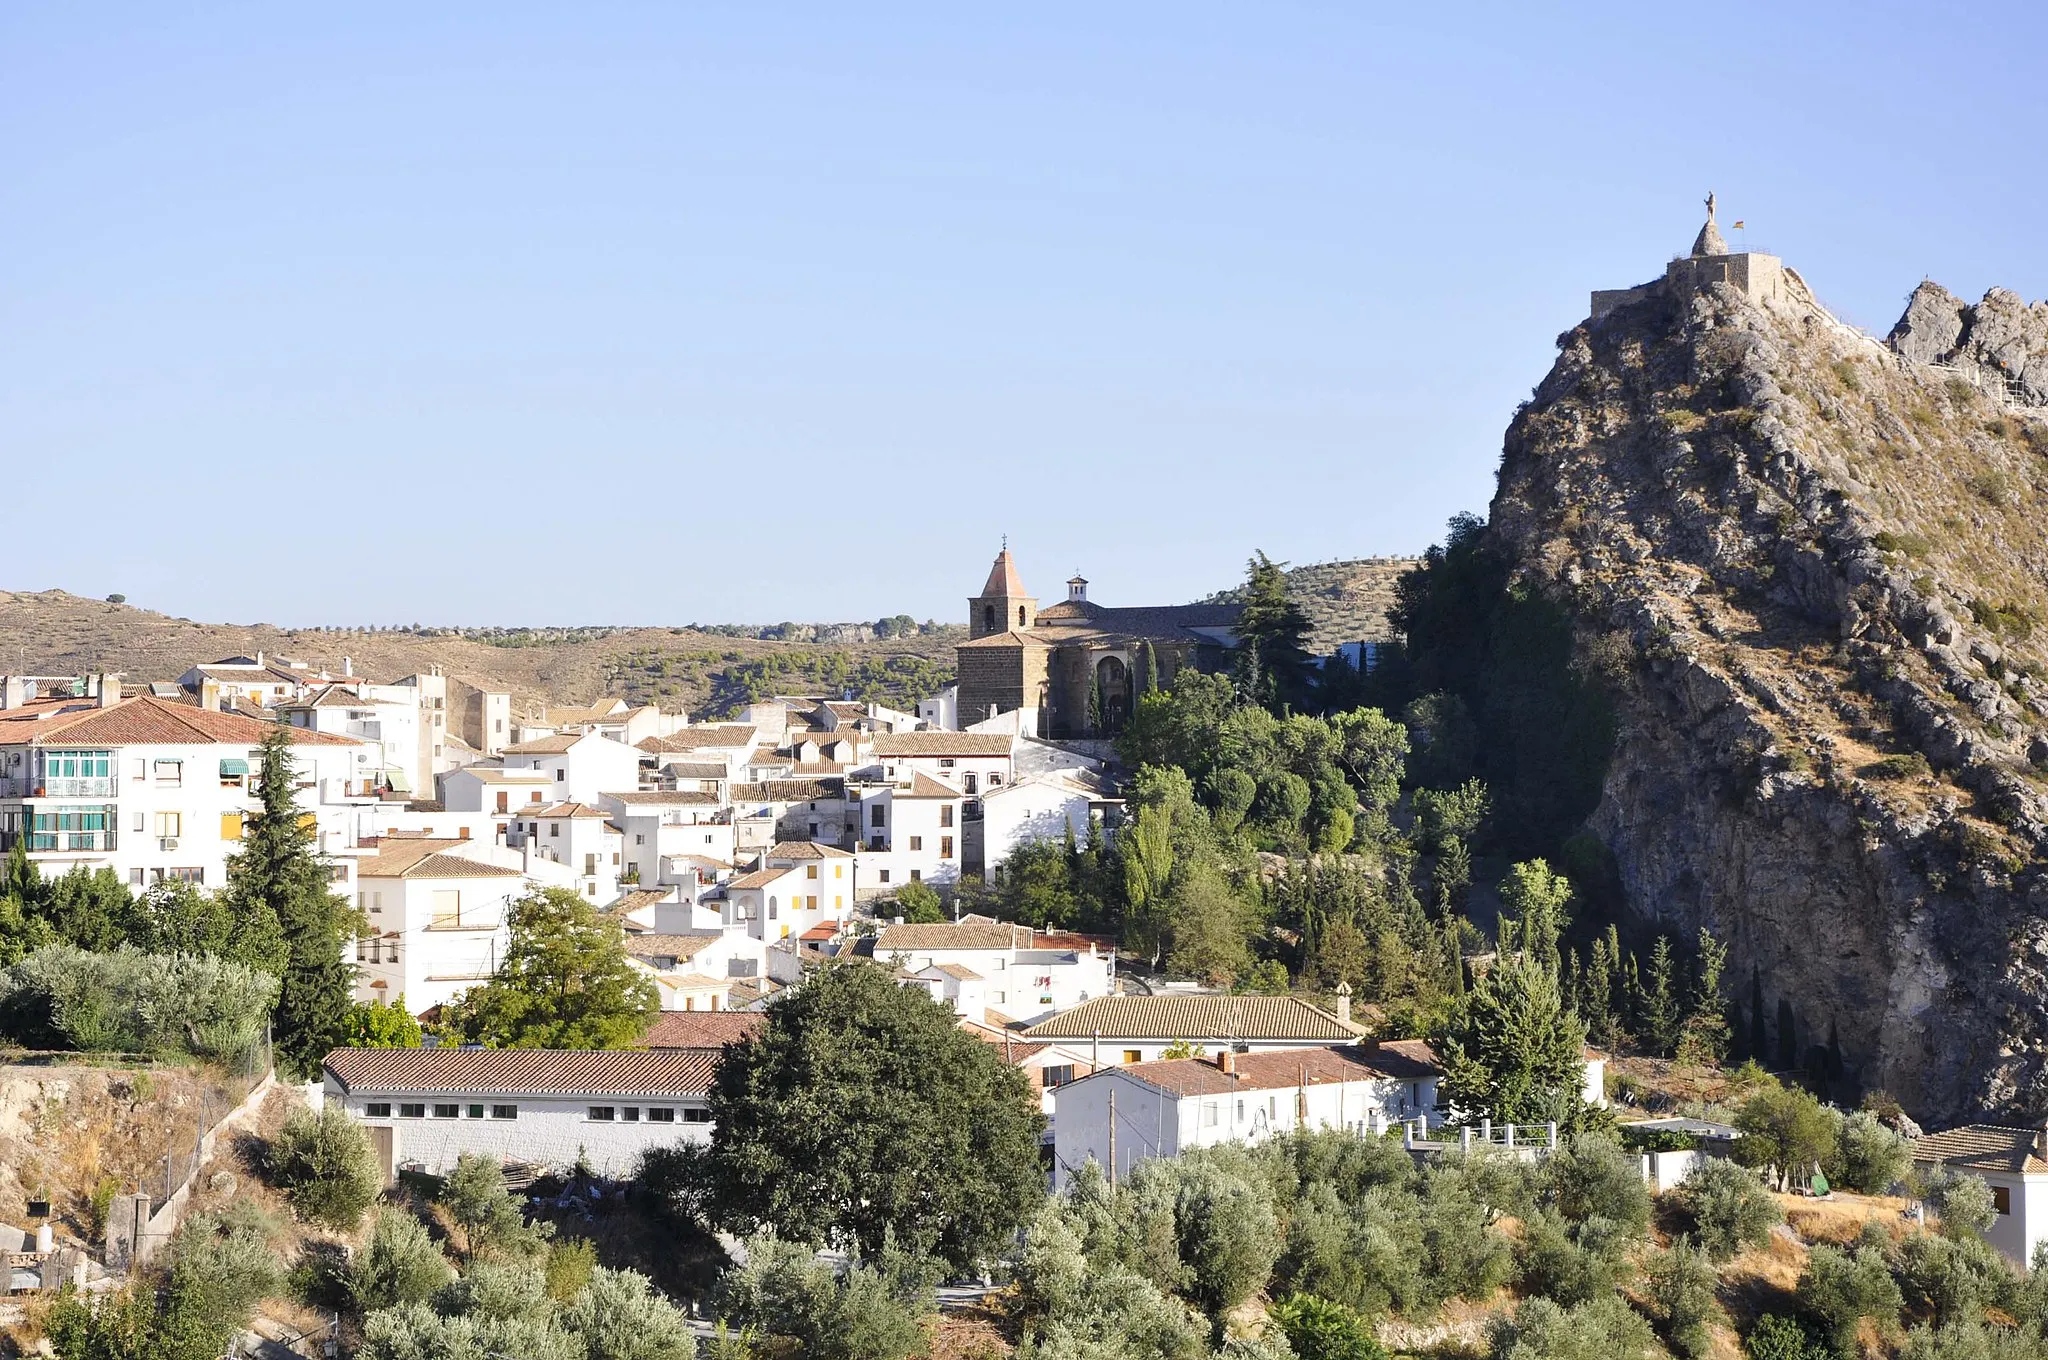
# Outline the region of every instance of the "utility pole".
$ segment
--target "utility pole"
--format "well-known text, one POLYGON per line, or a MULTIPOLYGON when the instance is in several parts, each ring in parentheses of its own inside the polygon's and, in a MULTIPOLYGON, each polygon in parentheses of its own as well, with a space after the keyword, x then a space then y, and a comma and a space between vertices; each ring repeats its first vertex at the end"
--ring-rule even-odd
POLYGON ((1116 1091, 1112 1084, 1108 1097, 1108 1156, 1109 1160, 1108 1177, 1111 1189, 1115 1188, 1117 1172, 1116 1151, 1116 1091))

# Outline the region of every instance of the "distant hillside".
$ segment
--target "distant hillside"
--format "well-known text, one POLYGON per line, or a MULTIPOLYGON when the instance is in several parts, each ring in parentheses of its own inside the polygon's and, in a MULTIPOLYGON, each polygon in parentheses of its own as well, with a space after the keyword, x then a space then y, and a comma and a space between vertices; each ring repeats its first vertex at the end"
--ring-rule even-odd
MULTIPOLYGON (((953 647, 964 629, 950 627, 877 641, 870 625, 782 626, 799 636, 822 636, 823 642, 784 642, 687 628, 609 627, 483 630, 369 631, 203 623, 53 590, 0 594, 0 670, 40 674, 75 674, 90 670, 119 671, 132 681, 172 681, 195 662, 261 650, 339 672, 346 656, 358 675, 383 682, 439 664, 447 675, 477 688, 510 690, 518 699, 584 703, 609 694, 694 712, 735 692, 726 670, 738 667, 737 688, 745 691, 763 668, 750 664, 789 654, 793 660, 777 672, 791 677, 866 676, 883 657, 917 658, 950 674, 953 647)), ((927 684, 933 668, 928 664, 909 669, 927 684)))
MULTIPOLYGON (((1394 602, 1394 582, 1416 564, 1417 558, 1378 557, 1294 567, 1287 572, 1290 594, 1302 607, 1312 623, 1308 649, 1316 655, 1326 655, 1346 643, 1383 640, 1392 635, 1386 613, 1394 602)), ((1238 588, 1208 596, 1204 603, 1235 601, 1241 594, 1238 588)))

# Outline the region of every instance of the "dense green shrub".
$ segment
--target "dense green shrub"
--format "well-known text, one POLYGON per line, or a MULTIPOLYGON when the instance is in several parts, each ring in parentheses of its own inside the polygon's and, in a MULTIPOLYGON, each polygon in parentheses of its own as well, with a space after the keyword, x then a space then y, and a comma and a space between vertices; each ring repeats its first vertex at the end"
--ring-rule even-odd
POLYGON ((68 945, 51 945, 31 954, 0 975, 0 1024, 10 1036, 33 1046, 162 1055, 187 1054, 210 1059, 242 1055, 262 1039, 277 989, 276 979, 237 963, 199 954, 161 955, 144 953, 127 946, 105 953, 93 953, 68 945))
POLYGON ((369 1243, 350 1260, 343 1282, 358 1310, 365 1314, 403 1304, 425 1302, 450 1281, 453 1273, 446 1259, 424 1226, 410 1214, 390 1209, 379 1212, 369 1243))
POLYGON ((285 1192, 300 1218, 346 1231, 353 1229, 379 1193, 380 1179, 376 1161, 363 1130, 338 1106, 324 1106, 320 1111, 296 1110, 286 1121, 268 1149, 266 1164, 270 1180, 285 1192))
POLYGON ((897 1360, 920 1352, 926 1339, 918 1320, 932 1311, 932 1299, 925 1280, 911 1272, 892 1269, 893 1262, 879 1269, 856 1263, 842 1273, 818 1260, 812 1248, 761 1233, 747 1241, 745 1263, 726 1273, 719 1285, 718 1312, 729 1325, 789 1337, 799 1345, 801 1354, 821 1360, 897 1360))
POLYGON ((1655 1342, 1651 1327, 1617 1296, 1612 1295, 1567 1309, 1545 1298, 1522 1302, 1512 1316, 1497 1317, 1489 1333, 1491 1360, 1640 1360, 1655 1342))
POLYGON ((1768 1240, 1771 1229, 1784 1220, 1780 1205, 1754 1173, 1735 1163, 1713 1158, 1699 1164, 1673 1194, 1677 1204, 1692 1220, 1694 1238, 1714 1261, 1725 1261, 1746 1248, 1763 1246, 1768 1240))
POLYGON ((1385 1360, 1386 1353, 1377 1340, 1369 1320, 1341 1304, 1312 1295, 1294 1294, 1269 1306, 1268 1319, 1281 1331, 1298 1360, 1385 1360))
POLYGON ((1801 1305, 1824 1329, 1838 1352, 1846 1357, 1855 1353, 1856 1336, 1863 1319, 1872 1319, 1881 1334, 1895 1332, 1904 1300, 1882 1253, 1867 1245, 1851 1252, 1820 1244, 1812 1249, 1807 1268, 1798 1282, 1797 1292, 1801 1305))
POLYGON ((442 1186, 441 1198, 462 1235, 464 1255, 471 1260, 484 1255, 534 1256, 544 1250, 552 1225, 528 1225, 518 1199, 505 1187, 502 1164, 494 1158, 464 1152, 442 1186))
POLYGON ((1659 1315, 1671 1349, 1688 1360, 1705 1360, 1712 1347, 1709 1325, 1717 1313, 1716 1292, 1717 1276, 1706 1254, 1682 1235, 1650 1264, 1647 1274, 1649 1296, 1659 1315))
POLYGON ((1904 1137, 1885 1125, 1869 1111, 1857 1111, 1843 1118, 1839 1129, 1837 1155, 1828 1169, 1831 1179, 1842 1188, 1862 1194, 1883 1194, 1906 1174, 1911 1162, 1910 1146, 1904 1137))

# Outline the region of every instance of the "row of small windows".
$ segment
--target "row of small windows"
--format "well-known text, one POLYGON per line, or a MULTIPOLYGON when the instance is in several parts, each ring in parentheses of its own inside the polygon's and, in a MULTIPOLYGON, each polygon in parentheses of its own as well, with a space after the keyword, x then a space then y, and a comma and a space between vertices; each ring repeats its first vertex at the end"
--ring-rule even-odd
MULTIPOLYGON (((451 1120, 465 1117, 474 1120, 486 1119, 486 1110, 491 1120, 517 1120, 519 1111, 517 1104, 483 1104, 437 1103, 400 1103, 396 1104, 397 1118, 412 1119, 430 1118, 451 1120)), ((384 1102, 371 1102, 365 1104, 365 1117, 379 1119, 393 1117, 393 1104, 384 1102)))
MULTIPOLYGON (((673 1123, 679 1119, 676 1107, 592 1106, 587 1109, 587 1117, 592 1122, 640 1122, 644 1116, 646 1122, 673 1123)), ((707 1107, 685 1107, 680 1112, 681 1123, 708 1123, 711 1117, 707 1107)))

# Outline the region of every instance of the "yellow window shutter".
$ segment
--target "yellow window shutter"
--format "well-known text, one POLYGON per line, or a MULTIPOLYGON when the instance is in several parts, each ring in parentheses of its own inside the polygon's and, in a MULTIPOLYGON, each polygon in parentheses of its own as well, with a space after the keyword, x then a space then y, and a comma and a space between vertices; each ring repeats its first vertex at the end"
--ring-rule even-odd
POLYGON ((298 817, 298 826, 303 830, 314 830, 317 824, 317 814, 310 812, 301 812, 298 817))
POLYGON ((222 813, 220 836, 222 840, 238 842, 243 839, 243 815, 238 812, 222 813))

